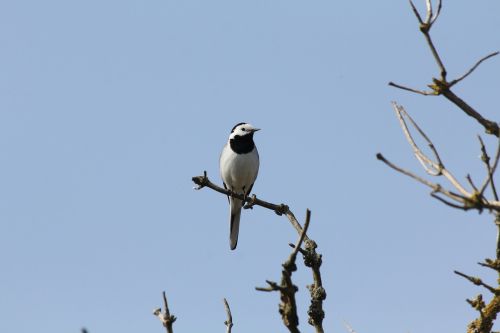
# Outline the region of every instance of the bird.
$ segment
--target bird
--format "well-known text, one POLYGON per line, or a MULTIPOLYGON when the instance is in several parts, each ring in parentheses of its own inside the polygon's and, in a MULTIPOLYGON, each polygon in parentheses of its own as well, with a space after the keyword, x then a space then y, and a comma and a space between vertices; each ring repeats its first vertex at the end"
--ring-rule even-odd
MULTIPOLYGON (((220 175, 223 182, 224 188, 234 193, 242 195, 246 198, 251 192, 259 170, 259 156, 258 151, 253 140, 254 133, 260 130, 248 123, 242 122, 235 125, 232 129, 227 142, 224 146, 220 156, 220 175)), ((245 201, 229 196, 228 197, 230 208, 230 249, 234 250, 237 246, 239 230, 241 210, 245 201)))

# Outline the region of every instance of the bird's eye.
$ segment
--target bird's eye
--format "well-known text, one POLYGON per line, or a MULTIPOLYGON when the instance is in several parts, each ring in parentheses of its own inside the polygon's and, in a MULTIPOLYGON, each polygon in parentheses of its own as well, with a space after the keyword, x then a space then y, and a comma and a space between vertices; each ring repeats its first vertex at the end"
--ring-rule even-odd
POLYGON ((245 132, 246 130, 246 128, 242 128, 242 131, 245 132))

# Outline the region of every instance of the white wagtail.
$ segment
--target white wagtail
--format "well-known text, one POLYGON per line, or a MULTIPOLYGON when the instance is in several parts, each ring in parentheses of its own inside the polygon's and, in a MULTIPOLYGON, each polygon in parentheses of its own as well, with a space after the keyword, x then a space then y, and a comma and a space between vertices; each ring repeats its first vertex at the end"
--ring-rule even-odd
MULTIPOLYGON (((235 193, 241 194, 245 197, 250 194, 258 173, 259 165, 259 157, 258 152, 253 140, 253 135, 258 129, 247 123, 239 123, 234 126, 230 134, 227 142, 222 151, 220 158, 220 173, 225 188, 235 193)), ((239 229, 241 211, 244 201, 228 196, 230 207, 230 246, 231 250, 235 249, 237 245, 239 229)))

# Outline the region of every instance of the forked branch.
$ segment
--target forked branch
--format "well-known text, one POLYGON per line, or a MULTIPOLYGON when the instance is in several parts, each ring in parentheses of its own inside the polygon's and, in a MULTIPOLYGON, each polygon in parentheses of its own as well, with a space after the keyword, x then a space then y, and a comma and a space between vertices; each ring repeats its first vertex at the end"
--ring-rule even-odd
POLYGON ((442 1, 438 0, 436 12, 434 12, 431 0, 426 0, 426 17, 424 21, 420 14, 411 0, 410 1, 411 8, 419 23, 419 27, 426 40, 427 44, 440 71, 440 78, 432 78, 432 83, 427 86, 432 89, 428 91, 408 87, 389 81, 389 85, 400 89, 427 96, 430 95, 442 95, 457 106, 469 116, 473 118, 482 125, 487 133, 500 137, 500 128, 498 123, 485 118, 471 106, 453 92, 451 91, 451 87, 460 82, 474 72, 479 66, 483 62, 499 54, 499 52, 494 52, 487 55, 478 60, 471 68, 458 78, 450 81, 447 80, 447 70, 435 45, 430 34, 430 30, 440 14, 442 6, 442 1))
POLYGON ((431 188, 431 196, 450 207, 465 210, 475 209, 481 213, 485 208, 495 215, 495 222, 497 230, 496 259, 487 259, 479 265, 495 270, 499 274, 498 287, 491 286, 479 278, 455 271, 455 273, 476 285, 484 288, 493 294, 493 298, 486 304, 481 294, 474 299, 467 301, 480 315, 468 325, 467 333, 491 333, 495 321, 500 310, 500 203, 494 180, 494 176, 500 157, 500 131, 498 123, 485 118, 461 98, 451 91, 452 87, 466 78, 471 74, 485 61, 499 54, 499 52, 494 52, 478 60, 465 74, 451 81, 447 81, 447 70, 435 46, 430 34, 430 30, 439 16, 442 6, 441 0, 437 0, 437 8, 435 14, 431 0, 426 0, 427 13, 426 14, 425 21, 411 0, 410 4, 419 24, 420 30, 424 36, 440 71, 440 78, 432 78, 432 84, 428 85, 430 91, 419 90, 390 82, 389 85, 411 92, 423 95, 442 95, 483 126, 486 132, 499 138, 497 149, 493 162, 488 154, 483 139, 479 137, 481 152, 481 159, 486 167, 487 175, 481 186, 477 186, 470 175, 466 177, 471 190, 467 190, 444 165, 433 143, 409 115, 402 106, 392 103, 406 138, 413 150, 414 154, 428 175, 447 178, 454 190, 444 189, 441 185, 430 181, 398 166, 390 162, 381 154, 377 154, 377 158, 393 169, 431 188), (431 157, 424 153, 414 140, 408 125, 427 143, 431 152, 431 157), (489 186, 493 195, 493 199, 487 199, 484 194, 489 186))
MULTIPOLYGON (((406 111, 402 106, 394 102, 392 103, 401 127, 408 142, 412 148, 415 156, 427 173, 432 176, 442 176, 451 184, 454 190, 449 190, 438 184, 421 177, 410 171, 404 169, 387 160, 382 154, 378 153, 377 158, 393 169, 427 186, 432 189, 431 196, 449 206, 465 210, 475 209, 481 211, 484 209, 494 210, 500 212, 500 202, 497 197, 490 199, 485 199, 484 194, 485 190, 488 186, 492 187, 494 192, 493 173, 495 172, 500 156, 500 140, 493 165, 489 164, 489 156, 487 166, 488 174, 481 189, 477 189, 469 175, 468 178, 472 188, 471 192, 467 190, 445 166, 434 144, 420 127, 406 111), (429 157, 417 144, 409 128, 410 124, 416 132, 427 144, 432 153, 433 157, 429 157)), ((487 151, 482 146, 482 151, 487 151)))

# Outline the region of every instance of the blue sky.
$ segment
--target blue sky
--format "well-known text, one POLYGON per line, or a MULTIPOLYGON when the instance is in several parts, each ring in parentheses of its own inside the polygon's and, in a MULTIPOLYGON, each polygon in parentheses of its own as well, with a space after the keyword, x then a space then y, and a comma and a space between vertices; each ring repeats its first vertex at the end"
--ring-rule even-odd
MULTIPOLYGON (((324 260, 322 271, 327 292, 325 330, 343 332, 345 320, 358 332, 462 331, 475 314, 465 301, 483 291, 453 274, 455 269, 494 281, 495 276, 475 263, 494 254, 495 232, 490 215, 455 211, 432 200, 425 189, 375 161, 379 150, 395 163, 420 172, 390 107, 393 99, 404 105, 438 146, 447 165, 462 181, 468 172, 480 180, 484 175, 475 136, 483 130, 452 105, 439 98, 416 96, 387 86, 389 80, 423 89, 438 72, 406 1, 365 2, 299 1, 169 1, 26 1, 0 3, 0 267, 0 332, 78 332, 84 326, 91 332, 162 332, 163 328, 151 312, 161 304, 161 291, 166 290, 173 313, 179 318, 174 327, 176 332, 224 331, 223 296, 231 304, 236 332, 285 331, 277 310, 279 295, 255 292, 267 279, 279 280, 281 266, 297 236, 286 219, 259 207, 243 212, 238 249, 231 253, 228 242, 228 210, 226 198, 210 190, 194 191, 191 177, 206 171, 218 183, 218 157, 233 124, 246 120, 263 129, 255 137, 261 159, 261 169, 253 191, 263 200, 287 203, 302 221, 307 207, 313 211, 309 236, 317 241, 324 260)), ((452 77, 462 74, 479 58, 500 48, 498 41, 500 3, 490 0, 475 4, 447 1, 432 34, 452 77)), ((499 59, 491 59, 455 90, 488 118, 497 119, 499 59)), ((312 331, 306 320, 310 272, 301 265, 294 280, 299 288, 301 331, 312 331)), ((486 138, 491 151, 496 142, 486 138)))

